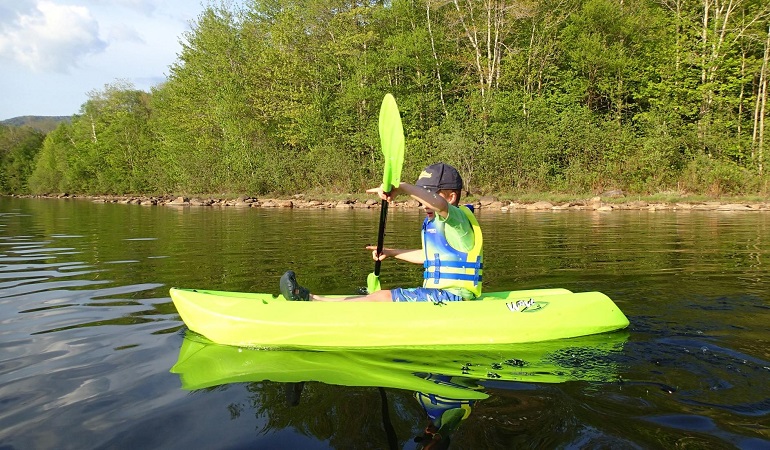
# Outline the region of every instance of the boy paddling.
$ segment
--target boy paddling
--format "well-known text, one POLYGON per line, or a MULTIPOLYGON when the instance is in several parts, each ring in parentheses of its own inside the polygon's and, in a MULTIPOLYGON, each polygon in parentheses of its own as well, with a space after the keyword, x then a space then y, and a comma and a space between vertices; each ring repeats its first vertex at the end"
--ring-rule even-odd
POLYGON ((391 257, 425 266, 423 287, 381 290, 365 295, 342 297, 326 297, 313 294, 306 288, 299 285, 294 272, 289 270, 280 278, 280 291, 287 300, 412 302, 423 301, 439 302, 473 300, 481 295, 483 260, 483 241, 480 227, 472 212, 467 206, 459 205, 463 183, 459 172, 453 167, 444 163, 436 163, 425 168, 414 185, 403 182, 386 194, 380 187, 370 189, 365 192, 376 194, 382 199, 390 202, 400 195, 408 195, 422 204, 427 214, 422 227, 422 249, 396 249, 384 248, 379 255, 375 247, 369 246, 376 261, 391 257))

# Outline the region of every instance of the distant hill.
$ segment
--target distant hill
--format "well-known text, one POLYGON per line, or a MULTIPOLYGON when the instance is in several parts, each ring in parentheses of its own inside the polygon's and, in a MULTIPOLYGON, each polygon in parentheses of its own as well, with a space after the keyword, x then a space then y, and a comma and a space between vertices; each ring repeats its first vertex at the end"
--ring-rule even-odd
POLYGON ((47 133, 53 130, 62 122, 68 122, 71 120, 71 116, 21 116, 1 121, 0 124, 7 126, 27 126, 41 131, 42 132, 47 133))

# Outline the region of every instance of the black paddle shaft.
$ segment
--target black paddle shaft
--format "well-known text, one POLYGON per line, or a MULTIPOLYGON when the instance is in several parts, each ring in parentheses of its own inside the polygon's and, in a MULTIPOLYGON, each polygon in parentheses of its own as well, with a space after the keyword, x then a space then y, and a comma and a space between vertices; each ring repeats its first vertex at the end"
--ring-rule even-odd
POLYGON ((378 234, 377 253, 378 258, 375 263, 375 267, 374 272, 375 276, 379 276, 381 264, 381 260, 379 258, 383 250, 385 229, 386 220, 388 207, 388 202, 383 199, 381 203, 381 209, 378 234))

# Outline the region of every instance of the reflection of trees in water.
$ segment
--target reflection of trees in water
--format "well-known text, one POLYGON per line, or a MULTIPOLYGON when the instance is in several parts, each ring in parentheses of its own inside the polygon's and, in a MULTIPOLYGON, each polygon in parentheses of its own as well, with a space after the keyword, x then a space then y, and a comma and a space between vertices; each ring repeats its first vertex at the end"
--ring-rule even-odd
MULTIPOLYGON (((388 437, 383 421, 381 393, 376 387, 343 387, 314 382, 304 382, 298 406, 292 406, 292 402, 287 400, 287 389, 294 390, 295 383, 260 382, 248 384, 250 407, 254 410, 257 418, 266 421, 259 433, 264 434, 290 428, 303 435, 326 441, 334 448, 360 448, 363 443, 368 448, 389 448, 388 437)), ((399 448, 403 447, 425 425, 424 412, 414 400, 411 392, 387 389, 389 420, 398 439, 399 448)), ((230 410, 237 409, 241 415, 247 406, 229 406, 230 410)))
MULTIPOLYGON (((257 418, 265 421, 264 427, 258 431, 261 435, 290 428, 303 435, 327 442, 331 448, 390 448, 387 432, 383 424, 381 395, 378 388, 334 386, 316 382, 305 382, 299 405, 293 407, 287 399, 287 390, 293 389, 294 383, 261 382, 247 384, 250 405, 229 405, 230 412, 237 410, 236 418, 252 408, 257 418)), ((551 448, 564 439, 564 434, 575 428, 567 423, 574 414, 569 403, 550 387, 521 391, 494 390, 495 394, 491 398, 476 403, 471 414, 451 437, 452 448, 551 448), (532 447, 532 439, 542 439, 544 429, 554 430, 552 439, 532 447)), ((386 388, 390 423, 398 441, 397 448, 410 447, 414 438, 422 433, 428 422, 425 412, 415 400, 413 392, 386 388)))
POLYGON ((489 398, 476 403, 472 413, 462 424, 452 438, 452 448, 495 449, 532 448, 557 448, 563 441, 564 433, 573 428, 567 423, 573 415, 569 403, 558 395, 558 390, 547 385, 530 390, 520 391, 512 391, 496 389, 486 391, 491 394, 489 398))

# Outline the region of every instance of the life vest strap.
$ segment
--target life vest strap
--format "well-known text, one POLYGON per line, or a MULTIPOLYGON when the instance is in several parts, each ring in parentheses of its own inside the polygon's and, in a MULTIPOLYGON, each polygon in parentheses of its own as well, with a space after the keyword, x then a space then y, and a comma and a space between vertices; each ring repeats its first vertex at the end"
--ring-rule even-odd
POLYGON ((424 268, 437 267, 459 268, 464 269, 483 269, 483 264, 477 261, 473 262, 463 261, 441 261, 440 263, 436 261, 430 261, 426 260, 424 263, 424 268))
POLYGON ((440 279, 448 279, 466 281, 473 281, 475 286, 482 281, 482 276, 478 274, 441 273, 437 272, 425 271, 424 274, 424 278, 433 280, 434 284, 438 284, 440 279))

